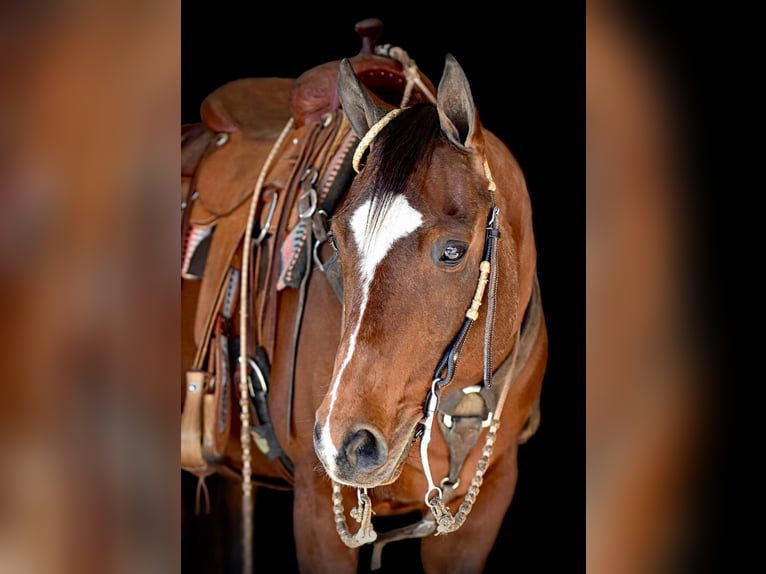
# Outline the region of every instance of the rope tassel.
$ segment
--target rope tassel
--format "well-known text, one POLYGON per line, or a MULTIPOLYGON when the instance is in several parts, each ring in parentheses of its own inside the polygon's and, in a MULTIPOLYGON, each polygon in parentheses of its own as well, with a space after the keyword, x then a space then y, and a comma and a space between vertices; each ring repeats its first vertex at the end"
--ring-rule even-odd
POLYGON ((353 536, 349 531, 344 512, 341 488, 336 482, 333 482, 333 510, 335 518, 336 529, 342 541, 350 548, 357 548, 365 544, 374 542, 378 536, 372 524, 372 515, 374 514, 370 497, 367 493, 367 489, 357 489, 358 505, 350 511, 350 515, 361 525, 359 529, 353 536))

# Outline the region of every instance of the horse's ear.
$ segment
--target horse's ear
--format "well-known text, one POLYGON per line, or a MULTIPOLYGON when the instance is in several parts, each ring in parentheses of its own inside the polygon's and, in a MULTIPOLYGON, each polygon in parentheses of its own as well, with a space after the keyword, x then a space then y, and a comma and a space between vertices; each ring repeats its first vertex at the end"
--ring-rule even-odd
POLYGON ((344 58, 340 64, 337 85, 337 92, 344 113, 353 131, 360 139, 366 134, 370 127, 383 117, 391 108, 379 98, 369 91, 359 80, 348 58, 344 58))
POLYGON ((462 68, 452 54, 447 54, 443 73, 437 90, 437 108, 442 130, 453 143, 466 147, 472 147, 478 143, 479 131, 479 124, 476 110, 468 80, 462 68))

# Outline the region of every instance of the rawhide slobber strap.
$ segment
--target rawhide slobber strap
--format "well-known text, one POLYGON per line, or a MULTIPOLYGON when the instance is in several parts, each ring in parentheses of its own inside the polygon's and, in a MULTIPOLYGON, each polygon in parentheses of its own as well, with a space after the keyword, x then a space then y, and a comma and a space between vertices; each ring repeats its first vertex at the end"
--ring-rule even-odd
MULTIPOLYGON (((250 430, 254 443, 265 456, 274 462, 284 482, 263 480, 266 485, 289 488, 292 483, 292 463, 278 440, 268 412, 270 373, 280 309, 280 294, 287 289, 300 289, 300 304, 291 321, 293 346, 297 343, 308 280, 314 266, 322 272, 340 298, 343 292, 338 255, 329 245, 329 224, 353 177, 351 158, 357 142, 341 112, 336 87, 340 59, 314 67, 296 79, 250 78, 227 83, 210 94, 201 105, 202 122, 182 128, 182 369, 181 467, 203 479, 209 473, 237 474, 230 436, 239 432, 239 416, 231 416, 239 401, 239 300, 242 268, 249 268, 247 296, 249 326, 247 336, 248 385, 251 417, 250 430), (249 251, 250 265, 242 266, 243 242, 251 202, 256 201, 256 220, 249 251)), ((428 95, 408 81, 415 63, 401 58, 402 49, 374 45, 382 28, 378 20, 359 22, 362 50, 350 60, 360 80, 377 96, 394 106, 428 101, 428 95)), ((291 403, 287 405, 285 440, 289 440, 291 403)), ((436 93, 432 83, 420 76, 427 90, 436 93)))

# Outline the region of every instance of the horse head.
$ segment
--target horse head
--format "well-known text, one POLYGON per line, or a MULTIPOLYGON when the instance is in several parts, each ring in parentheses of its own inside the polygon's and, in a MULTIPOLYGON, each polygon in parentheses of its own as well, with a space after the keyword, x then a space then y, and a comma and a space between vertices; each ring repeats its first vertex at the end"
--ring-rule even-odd
MULTIPOLYGON (((456 60, 448 54, 434 103, 421 103, 405 108, 392 108, 363 86, 347 61, 342 62, 338 80, 338 92, 344 114, 361 143, 356 159, 364 161, 331 225, 343 269, 344 295, 343 330, 329 387, 317 411, 314 432, 314 448, 330 479, 345 485, 370 488, 394 482, 402 472, 424 416, 424 404, 440 361, 461 329, 475 293, 485 252, 488 221, 496 215, 501 236, 496 249, 495 319, 493 351, 499 359, 509 355, 535 270, 529 203, 521 170, 508 149, 489 131, 482 127, 466 75, 456 60)), ((482 382, 487 305, 480 306, 475 328, 458 350, 461 361, 448 392, 482 382)))

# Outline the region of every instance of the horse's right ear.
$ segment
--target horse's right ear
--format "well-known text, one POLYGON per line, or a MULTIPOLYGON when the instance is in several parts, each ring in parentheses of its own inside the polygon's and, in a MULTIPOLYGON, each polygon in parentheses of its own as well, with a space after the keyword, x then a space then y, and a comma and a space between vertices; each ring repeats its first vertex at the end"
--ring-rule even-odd
POLYGON ((344 58, 340 64, 337 85, 337 92, 344 113, 353 131, 360 139, 366 134, 370 127, 383 117, 393 107, 388 105, 368 90, 359 80, 348 58, 344 58))
POLYGON ((452 54, 446 55, 444 71, 438 87, 437 102, 437 108, 442 129, 448 139, 459 146, 470 147, 476 146, 479 139, 479 122, 469 83, 462 68, 452 54))

